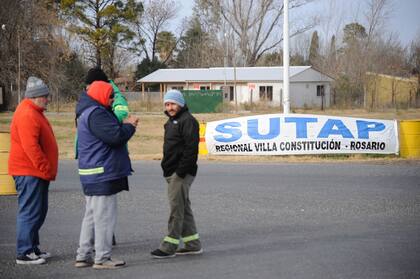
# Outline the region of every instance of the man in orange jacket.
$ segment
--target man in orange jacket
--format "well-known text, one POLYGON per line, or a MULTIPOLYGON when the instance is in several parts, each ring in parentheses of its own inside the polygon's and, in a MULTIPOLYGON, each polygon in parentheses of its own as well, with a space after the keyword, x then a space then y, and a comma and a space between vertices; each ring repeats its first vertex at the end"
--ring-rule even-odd
POLYGON ((13 176, 18 194, 17 239, 17 264, 43 264, 50 255, 48 252, 42 252, 39 248, 39 231, 44 222, 48 209, 48 191, 50 182, 56 178, 58 162, 58 148, 52 128, 43 113, 47 106, 49 92, 48 88, 43 81, 35 77, 29 77, 25 93, 25 98, 18 106, 14 114, 10 128, 11 134, 11 146, 8 164, 9 168, 9 174, 13 176))

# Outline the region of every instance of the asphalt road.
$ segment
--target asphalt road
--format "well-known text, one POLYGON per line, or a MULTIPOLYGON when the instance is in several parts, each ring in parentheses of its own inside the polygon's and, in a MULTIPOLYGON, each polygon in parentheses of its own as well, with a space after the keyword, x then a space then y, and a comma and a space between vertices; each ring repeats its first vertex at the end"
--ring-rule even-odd
POLYGON ((58 181, 51 185, 49 211, 46 222, 41 231, 41 248, 55 255, 45 266, 16 266, 15 261, 15 234, 16 196, 0 196, 0 278, 180 278, 184 279, 195 278, 314 278, 318 279, 339 278, 420 278, 420 163, 367 164, 351 163, 287 164, 237 164, 200 162, 198 177, 192 186, 191 197, 199 231, 205 251, 203 255, 157 260, 150 257, 150 251, 156 248, 165 234, 168 209, 166 198, 166 189, 158 161, 143 161, 134 163, 135 174, 130 178, 130 191, 119 194, 119 215, 117 233, 117 245, 113 251, 113 257, 127 261, 127 267, 119 270, 95 270, 91 268, 77 269, 73 266, 84 205, 74 161, 61 161, 58 181))

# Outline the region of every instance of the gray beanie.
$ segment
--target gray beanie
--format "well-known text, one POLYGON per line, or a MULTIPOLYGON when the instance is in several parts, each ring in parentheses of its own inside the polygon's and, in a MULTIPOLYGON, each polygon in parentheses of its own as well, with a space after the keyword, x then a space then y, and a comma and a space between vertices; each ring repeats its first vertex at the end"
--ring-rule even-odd
POLYGON ((48 88, 42 80, 36 77, 32 76, 28 78, 27 83, 25 94, 26 99, 27 98, 35 98, 37 97, 49 95, 49 92, 48 88))

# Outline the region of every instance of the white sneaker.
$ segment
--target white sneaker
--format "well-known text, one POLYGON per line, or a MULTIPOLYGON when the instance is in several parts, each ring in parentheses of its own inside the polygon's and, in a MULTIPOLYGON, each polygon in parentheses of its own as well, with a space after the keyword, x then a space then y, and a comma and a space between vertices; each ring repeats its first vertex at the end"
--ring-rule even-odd
POLYGON ((27 264, 38 265, 46 263, 46 261, 45 259, 38 256, 34 253, 32 251, 32 253, 22 256, 18 256, 16 259, 16 263, 19 264, 27 264))
POLYGON ((48 252, 44 252, 46 251, 42 252, 41 251, 38 253, 34 253, 39 257, 45 259, 47 259, 51 257, 51 254, 48 252))

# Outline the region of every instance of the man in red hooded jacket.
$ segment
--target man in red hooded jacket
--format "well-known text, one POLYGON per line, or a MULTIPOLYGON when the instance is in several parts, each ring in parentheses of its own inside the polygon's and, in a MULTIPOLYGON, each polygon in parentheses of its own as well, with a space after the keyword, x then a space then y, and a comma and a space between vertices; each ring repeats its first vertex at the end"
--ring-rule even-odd
POLYGON ((43 81, 35 77, 29 77, 25 93, 25 98, 18 106, 14 114, 10 128, 11 132, 11 146, 8 164, 9 170, 9 174, 13 176, 18 194, 18 202, 19 208, 17 218, 17 256, 16 260, 17 264, 44 264, 46 258, 50 257, 49 253, 40 251, 39 247, 39 231, 45 220, 48 209, 48 192, 50 181, 55 180, 57 174, 58 156, 58 149, 55 137, 52 129, 47 119, 43 113, 47 106, 49 93, 48 88, 43 81))

